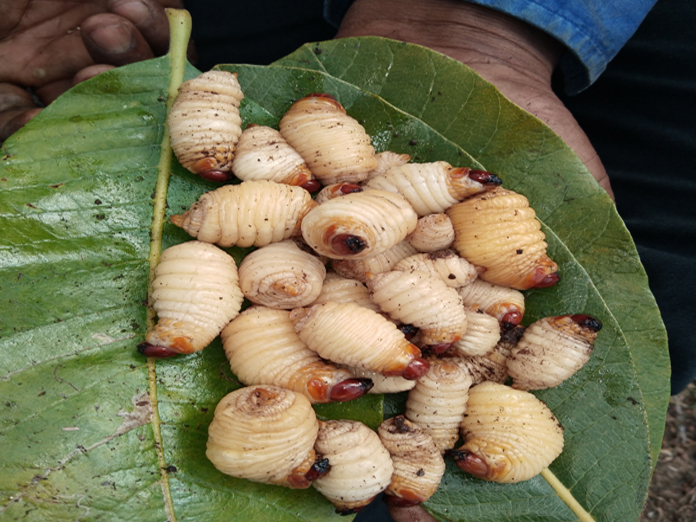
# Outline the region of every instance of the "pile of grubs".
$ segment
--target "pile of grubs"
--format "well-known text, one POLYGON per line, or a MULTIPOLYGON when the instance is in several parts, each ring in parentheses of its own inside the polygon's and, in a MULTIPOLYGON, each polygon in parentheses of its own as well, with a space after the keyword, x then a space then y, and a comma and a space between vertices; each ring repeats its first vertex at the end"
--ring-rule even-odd
POLYGON ((482 479, 507 483, 529 480, 547 467, 563 450, 563 429, 549 408, 528 391, 553 387, 567 379, 589 360, 601 322, 583 313, 546 317, 524 327, 524 289, 552 287, 559 281, 557 264, 549 258, 540 224, 526 197, 502 187, 497 175, 440 161, 415 164, 408 155, 375 151, 364 128, 328 93, 311 94, 294 102, 276 128, 250 124, 242 132, 239 106, 244 97, 235 73, 212 70, 182 84, 168 117, 172 148, 182 166, 206 179, 222 183, 171 220, 195 239, 164 250, 149 293, 159 320, 137 349, 151 358, 199 352, 220 334, 231 369, 244 386, 221 398, 210 426, 206 455, 223 474, 291 488, 315 487, 343 514, 357 512, 383 491, 386 502, 405 507, 426 501, 438 488, 448 458, 453 458, 462 470, 482 479), (312 404, 353 400, 365 393, 408 393, 404 414, 385 420, 376 431, 355 420, 317 420, 312 404), (223 246, 256 247, 238 266, 223 246))

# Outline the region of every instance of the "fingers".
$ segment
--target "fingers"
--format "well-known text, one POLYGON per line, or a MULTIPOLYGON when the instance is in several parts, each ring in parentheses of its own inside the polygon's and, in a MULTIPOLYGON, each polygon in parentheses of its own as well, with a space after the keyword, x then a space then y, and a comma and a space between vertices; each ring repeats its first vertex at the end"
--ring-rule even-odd
POLYGON ((395 522, 437 522, 422 506, 417 505, 410 507, 399 507, 389 506, 388 508, 390 516, 394 519, 395 522))
POLYGON ((81 31, 82 39, 87 50, 96 64, 108 64, 118 66, 153 58, 154 54, 148 43, 131 21, 115 14, 108 13, 91 16, 81 24, 81 31))
POLYGON ((0 84, 0 143, 32 119, 41 109, 37 108, 30 95, 26 90, 10 84, 0 84))
POLYGON ((93 77, 101 73, 115 68, 115 66, 104 64, 98 64, 91 66, 87 67, 81 70, 76 74, 71 83, 71 87, 72 86, 76 85, 93 77))
POLYGON ((167 17, 164 8, 158 3, 146 0, 110 0, 108 6, 109 11, 130 21, 142 35, 156 56, 164 55, 167 52, 169 43, 169 26, 167 17))

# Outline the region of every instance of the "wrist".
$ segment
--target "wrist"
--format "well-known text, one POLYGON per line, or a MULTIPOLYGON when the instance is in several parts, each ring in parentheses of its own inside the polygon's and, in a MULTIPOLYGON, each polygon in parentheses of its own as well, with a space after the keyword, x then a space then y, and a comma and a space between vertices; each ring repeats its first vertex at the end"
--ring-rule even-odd
POLYGON ((542 31, 507 14, 461 0, 356 0, 347 13, 337 34, 338 38, 352 36, 382 36, 425 46, 449 56, 467 65, 493 83, 497 83, 500 79, 514 76, 520 81, 550 88, 551 75, 565 49, 562 44, 542 31))

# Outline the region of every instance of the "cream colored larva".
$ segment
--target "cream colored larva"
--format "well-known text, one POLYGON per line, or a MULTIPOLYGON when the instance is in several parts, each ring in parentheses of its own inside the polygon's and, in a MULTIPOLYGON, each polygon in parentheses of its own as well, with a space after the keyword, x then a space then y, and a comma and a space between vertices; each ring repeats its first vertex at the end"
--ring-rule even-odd
POLYGON ((387 250, 403 240, 416 226, 417 216, 407 201, 397 194, 375 190, 351 193, 340 197, 328 200, 309 211, 302 221, 301 228, 303 237, 307 244, 321 255, 334 259, 356 259, 374 256, 387 250))
POLYGON ((448 216, 444 213, 437 213, 424 216, 419 219, 416 227, 412 233, 407 236, 406 240, 419 252, 430 252, 447 249, 451 246, 455 238, 454 229, 448 216))
POLYGON ((446 212, 452 221, 455 232, 453 247, 461 256, 478 267, 480 278, 492 283, 521 290, 553 286, 559 281, 558 266, 546 253, 547 245, 540 223, 525 196, 497 186, 493 191, 474 196, 452 206, 446 212))
POLYGON ((467 327, 465 332, 461 338, 453 344, 453 350, 462 355, 475 356, 482 356, 492 351, 499 341, 501 336, 501 329, 498 320, 494 317, 477 308, 463 307, 467 320, 467 327))
POLYGON ((467 285, 477 278, 477 272, 475 267, 452 250, 447 249, 426 253, 419 253, 404 259, 395 264, 393 269, 403 271, 418 270, 426 272, 439 278, 448 286, 454 288, 467 285))
POLYGON ((300 224, 305 215, 316 205, 308 191, 302 188, 265 180, 245 181, 237 185, 226 185, 204 194, 183 214, 171 216, 171 221, 199 240, 220 245, 224 247, 236 245, 241 247, 262 246, 301 234, 300 224))
POLYGON ((390 454, 394 465, 394 472, 390 483, 385 492, 384 500, 388 504, 401 507, 412 506, 427 501, 436 491, 445 472, 445 461, 430 435, 416 424, 409 421, 402 414, 384 421, 378 428, 378 434, 383 444, 390 454))
POLYGON ((401 260, 417 253, 415 248, 405 241, 401 241, 389 249, 379 254, 365 258, 357 259, 337 259, 331 261, 331 265, 335 272, 345 277, 354 279, 366 283, 368 273, 375 274, 385 272, 390 270, 401 260))
POLYGON ((443 160, 429 163, 410 163, 400 166, 390 168, 384 175, 374 177, 364 184, 365 188, 377 189, 394 192, 403 196, 413 207, 420 217, 430 214, 441 213, 455 203, 475 194, 487 191, 501 183, 500 179, 489 173, 464 167, 456 168, 443 160))
POLYGON ((360 367, 389 376, 402 376, 408 379, 417 379, 427 371, 428 364, 421 356, 420 349, 407 341, 403 333, 391 322, 376 312, 353 303, 340 303, 328 302, 305 308, 299 308, 292 311, 290 316, 301 339, 324 359, 335 363, 360 367))
POLYGON ((347 114, 344 108, 334 97, 327 94, 315 94, 299 99, 290 107, 281 120, 279 126, 280 132, 290 145, 303 157, 318 180, 324 185, 343 182, 356 183, 365 179, 377 166, 374 149, 368 134, 359 122, 347 114))
POLYGON ((305 161, 287 142, 277 130, 267 126, 250 124, 242 133, 237 144, 235 155, 231 168, 236 177, 242 180, 269 180, 292 185, 303 186, 314 178, 305 161))
POLYGON ((197 241, 190 241, 165 249, 155 270, 155 276, 151 286, 151 299, 158 316, 158 323, 147 335, 144 343, 139 346, 140 352, 148 356, 163 357, 200 351, 205 348, 240 311, 244 299, 239 285, 237 268, 234 259, 216 246, 197 241))
POLYGON ((440 359, 429 357, 430 368, 428 372, 417 381, 416 385, 408 394, 405 412, 405 417, 418 425, 432 437, 438 450, 442 453, 454 447, 459 436, 459 427, 465 412, 468 396, 468 391, 472 384, 472 379, 469 373, 459 365, 456 359, 447 358, 440 359))
POLYGON ((253 481, 299 489, 309 487, 313 478, 320 474, 326 463, 317 458, 314 445, 319 429, 318 421, 309 400, 302 395, 274 386, 263 385, 241 388, 226 395, 216 406, 213 420, 209 426, 206 456, 218 470, 225 474, 253 481))
POLYGON ((336 401, 344 402, 361 396, 369 390, 372 383, 368 378, 356 378, 348 371, 325 362, 301 340, 295 331, 288 311, 259 306, 250 306, 226 326, 221 333, 223 347, 232 371, 239 380, 246 385, 268 384, 282 387, 303 394, 314 404, 336 401))
POLYGON ((415 386, 417 381, 406 379, 400 376, 385 376, 380 373, 353 366, 340 365, 338 366, 344 368, 357 378, 370 379, 374 385, 369 389, 368 393, 373 394, 383 394, 404 392, 410 390, 415 386))
POLYGON ((481 479, 504 483, 515 483, 533 478, 551 464, 561 452, 564 446, 563 429, 551 410, 531 393, 492 382, 485 382, 471 387, 466 414, 460 426, 465 443, 451 453, 461 469, 481 479))
POLYGON ((520 324, 524 316, 525 310, 525 301, 524 294, 517 290, 507 287, 487 282, 481 279, 475 279, 470 284, 459 287, 457 290, 462 299, 465 306, 480 308, 485 312, 497 318, 501 324, 510 324, 515 325, 520 324))
POLYGON ((324 264, 314 255, 301 249, 291 238, 261 247, 245 256, 239 267, 239 275, 240 287, 246 298, 253 303, 280 309, 290 309, 304 306, 313 302, 320 294, 326 272, 324 264))
POLYGON ((543 318, 529 325, 517 344, 512 350, 507 362, 508 371, 513 380, 513 388, 525 390, 538 390, 557 386, 577 372, 589 359, 594 346, 594 342, 602 325, 596 318, 583 314, 554 316, 543 318))
POLYGON ((330 420, 324 422, 320 421, 320 427, 315 445, 316 451, 327 459, 331 468, 329 472, 312 483, 313 487, 333 503, 338 513, 346 515, 358 512, 389 486, 394 469, 390 455, 375 431, 358 421, 346 420, 330 420))
POLYGON ((236 74, 223 71, 209 71, 182 84, 167 118, 172 150, 181 164, 190 171, 212 181, 224 181, 228 178, 237 142, 242 132, 241 127, 242 122, 238 108, 244 96, 237 80, 236 74))
POLYGON ((463 309, 462 301, 455 289, 448 287, 440 278, 418 270, 401 271, 394 270, 370 276, 367 283, 371 293, 371 298, 380 308, 394 319, 419 328, 420 346, 437 353, 445 350, 461 338, 466 329, 466 316, 463 309))
POLYGON ((385 174, 390 168, 405 165, 411 160, 411 156, 407 154, 401 154, 389 151, 378 152, 375 156, 376 162, 376 168, 368 174, 366 181, 374 177, 385 174))

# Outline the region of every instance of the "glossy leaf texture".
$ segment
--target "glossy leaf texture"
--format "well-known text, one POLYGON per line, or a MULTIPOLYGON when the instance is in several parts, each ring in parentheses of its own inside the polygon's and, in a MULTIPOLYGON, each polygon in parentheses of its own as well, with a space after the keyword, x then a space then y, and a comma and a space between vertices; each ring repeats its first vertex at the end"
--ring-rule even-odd
MULTIPOLYGON (((176 520, 241 520, 306 521, 344 520, 315 490, 294 491, 233 479, 217 472, 204 456, 207 427, 218 399, 237 387, 218 341, 200 353, 156 362, 153 370, 134 349, 145 335, 148 263, 153 200, 166 111, 165 102, 170 63, 166 57, 113 70, 70 90, 3 146, 0 172, 0 286, 3 302, 0 320, 0 423, 0 517, 4 520, 166 520, 165 499, 170 498, 176 520), (152 413, 160 420, 161 443, 156 439, 152 413)), ((446 160, 457 166, 480 166, 501 176, 505 185, 526 195, 543 223, 552 255, 564 276, 558 287, 529 292, 526 322, 545 315, 588 312, 605 323, 589 364, 559 388, 539 393, 565 426, 566 449, 550 468, 597 521, 638 521, 661 439, 669 390, 669 371, 664 328, 631 239, 612 204, 569 148, 538 120, 505 100, 498 91, 463 65, 424 48, 378 38, 358 38, 307 45, 272 66, 225 65, 219 67, 237 72, 246 97, 242 107, 244 121, 275 125, 294 99, 312 92, 331 92, 368 130, 377 149, 410 153, 416 161, 446 160)), ((496 485, 469 478, 450 465, 439 491, 425 506, 441 520, 528 521, 568 521, 577 519, 541 476, 518 485, 496 485)), ((321 416, 357 418, 374 427, 397 410, 401 400, 371 396, 356 402, 317 408, 321 416)), ((180 212, 213 186, 175 165, 167 194, 167 216, 180 212)), ((169 223, 164 228, 164 247, 191 238, 169 223)))

